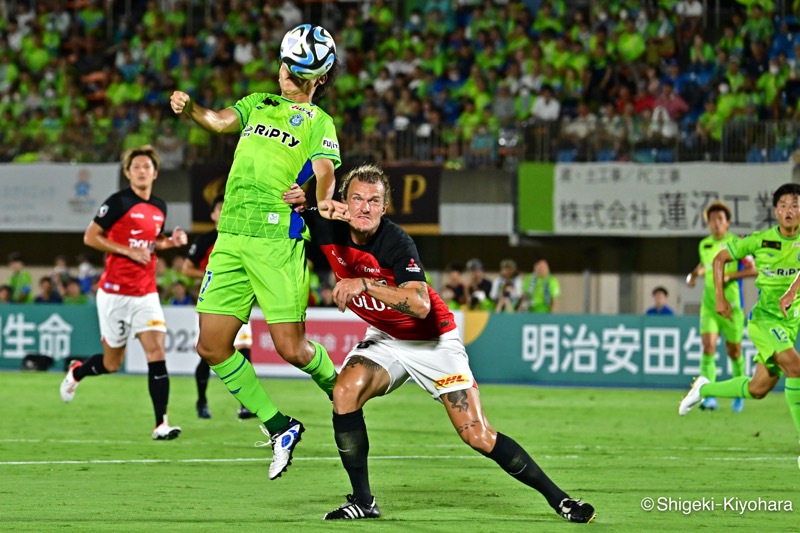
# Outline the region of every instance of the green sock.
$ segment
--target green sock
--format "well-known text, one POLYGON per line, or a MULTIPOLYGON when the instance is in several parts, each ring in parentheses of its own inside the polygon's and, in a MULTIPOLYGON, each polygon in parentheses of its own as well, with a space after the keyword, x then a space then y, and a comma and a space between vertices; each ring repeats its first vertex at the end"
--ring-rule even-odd
POLYGON ((713 384, 716 380, 716 371, 715 358, 716 354, 707 354, 703 353, 701 360, 700 374, 708 379, 713 384))
POLYGON ((735 377, 729 380, 725 381, 710 383, 703 386, 700 390, 702 397, 743 398, 752 399, 748 386, 750 381, 749 377, 742 376, 740 377, 735 377))
POLYGON ((279 411, 259 381, 250 362, 237 350, 234 354, 222 363, 210 367, 220 378, 228 389, 243 406, 257 415, 271 433, 275 432, 289 424, 288 418, 279 411))
POLYGON ((791 415, 798 433, 798 437, 800 437, 800 377, 786 377, 784 391, 785 398, 791 415))
POLYGON ((731 359, 732 371, 733 377, 740 377, 745 375, 745 359, 741 354, 738 359, 731 359))
POLYGON ((310 363, 304 367, 299 369, 310 375, 317 385, 331 398, 337 375, 334 364, 330 358, 326 349, 320 344, 313 341, 309 341, 315 348, 315 353, 310 363))

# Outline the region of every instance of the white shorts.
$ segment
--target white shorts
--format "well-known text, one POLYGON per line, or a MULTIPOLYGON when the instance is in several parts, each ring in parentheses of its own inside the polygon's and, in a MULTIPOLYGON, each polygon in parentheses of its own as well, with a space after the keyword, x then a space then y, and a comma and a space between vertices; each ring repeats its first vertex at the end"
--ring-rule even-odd
POLYGON ((476 384, 470 368, 466 351, 457 330, 453 330, 436 339, 428 341, 414 341, 397 339, 378 329, 370 326, 367 330, 364 340, 354 347, 347 356, 343 365, 353 356, 361 356, 369 359, 387 370, 390 377, 390 384, 385 393, 386 395, 412 378, 438 401, 442 395, 450 392, 472 388, 476 384))
MULTIPOLYGON (((252 329, 249 323, 244 323, 241 327, 238 332, 234 341, 234 346, 236 349, 245 348, 251 348, 253 340, 252 337, 252 329)), ((199 323, 199 314, 196 314, 195 331, 197 331, 197 338, 195 339, 194 346, 196 347, 199 340, 199 334, 200 330, 199 323)))
POLYGON ((152 293, 141 296, 133 296, 110 294, 98 289, 96 300, 101 337, 109 347, 116 348, 126 345, 128 337, 132 332, 135 336, 144 331, 159 331, 166 332, 166 324, 164 314, 157 293, 152 293))

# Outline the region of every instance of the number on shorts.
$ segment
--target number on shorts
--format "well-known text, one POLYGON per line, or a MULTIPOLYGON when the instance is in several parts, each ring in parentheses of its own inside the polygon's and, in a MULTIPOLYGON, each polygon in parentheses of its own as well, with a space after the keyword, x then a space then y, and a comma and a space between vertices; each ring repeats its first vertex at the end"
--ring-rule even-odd
POLYGON ((356 347, 356 348, 361 349, 366 349, 370 347, 371 345, 375 344, 375 341, 369 340, 364 340, 366 341, 359 342, 356 347))
POLYGON ((784 329, 782 328, 774 328, 770 330, 777 338, 779 342, 788 342, 788 337, 784 329))
POLYGON ((119 331, 119 335, 122 337, 126 336, 126 327, 127 325, 125 321, 119 319, 118 323, 119 331))
POLYGON ((204 283, 200 292, 200 294, 203 294, 210 282, 212 277, 213 272, 207 270, 206 273, 205 283, 204 283))

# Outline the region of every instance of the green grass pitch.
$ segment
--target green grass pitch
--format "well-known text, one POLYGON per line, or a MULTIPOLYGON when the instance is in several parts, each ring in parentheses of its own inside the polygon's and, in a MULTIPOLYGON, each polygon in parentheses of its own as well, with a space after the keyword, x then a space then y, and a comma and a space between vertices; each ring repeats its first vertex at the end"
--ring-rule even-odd
POLYGON ((676 414, 681 391, 578 389, 482 385, 482 401, 492 426, 520 442, 554 480, 571 495, 591 502, 597 509, 597 521, 588 525, 569 524, 556 515, 539 495, 460 442, 441 406, 411 382, 388 397, 372 400, 365 409, 371 444, 370 470, 373 490, 384 517, 355 523, 322 522, 322 515, 342 503, 350 487, 334 446, 329 402, 310 380, 263 380, 281 410, 303 421, 307 428, 289 471, 273 482, 266 477, 270 449, 253 447, 255 441, 264 439, 255 420, 240 422, 235 418, 236 404, 218 380, 209 384, 212 420, 197 420, 193 378, 172 377, 170 421, 184 430, 177 441, 151 441, 152 417, 145 376, 115 376, 85 379, 71 405, 61 402, 58 389, 62 374, 2 372, 0 382, 0 531, 274 531, 290 527, 298 531, 342 531, 345 527, 373 531, 565 531, 584 527, 599 531, 724 531, 797 531, 798 512, 740 511, 723 508, 724 499, 791 501, 793 509, 800 506, 800 471, 797 464, 798 440, 781 393, 759 401, 747 401, 743 414, 732 414, 729 400, 720 400, 720 409, 713 413, 694 411, 684 418, 676 414), (721 507, 690 512, 642 511, 643 498, 672 498, 676 506, 705 498, 721 507))

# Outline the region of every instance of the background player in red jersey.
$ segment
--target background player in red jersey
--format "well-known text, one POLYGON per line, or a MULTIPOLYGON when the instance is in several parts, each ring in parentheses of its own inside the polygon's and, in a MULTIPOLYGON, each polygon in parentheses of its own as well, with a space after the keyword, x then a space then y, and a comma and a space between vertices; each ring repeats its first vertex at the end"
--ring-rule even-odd
POLYGON ((155 275, 156 258, 154 251, 182 246, 187 243, 187 234, 177 226, 169 238, 163 232, 167 209, 164 201, 152 195, 153 184, 158 175, 159 155, 150 145, 126 151, 122 158, 124 173, 131 183, 130 187, 114 194, 106 200, 84 234, 84 244, 106 253, 105 269, 99 282, 97 306, 104 353, 95 355, 84 363, 74 362, 61 385, 61 397, 66 402, 72 402, 77 386, 84 377, 116 372, 120 369, 125 353, 127 339, 131 333, 139 339, 147 358, 149 390, 155 412, 156 426, 151 437, 156 440, 169 440, 179 436, 181 428, 168 425, 167 408, 169 393, 169 380, 165 360, 164 344, 166 328, 163 311, 158 298, 155 275))
MULTIPOLYGON (((426 282, 414 241, 397 225, 383 217, 390 200, 389 180, 379 167, 364 165, 353 170, 341 181, 340 192, 351 217, 347 225, 326 220, 310 211, 306 218, 310 223, 314 240, 319 244, 339 281, 333 291, 334 300, 340 311, 349 308, 370 325, 364 339, 350 351, 335 384, 333 423, 337 448, 354 490, 345 504, 325 515, 325 520, 375 518, 381 516, 370 489, 367 464, 369 444, 362 408, 369 399, 393 391, 411 377, 443 405, 454 427, 464 442, 496 463, 516 479, 540 492, 559 515, 570 521, 585 523, 594 519, 595 511, 590 504, 571 498, 550 479, 518 443, 491 427, 481 406, 477 385, 470 370, 467 354, 458 334, 453 315, 439 296, 426 282)), ((330 207, 321 201, 318 208, 323 212, 330 207)))

